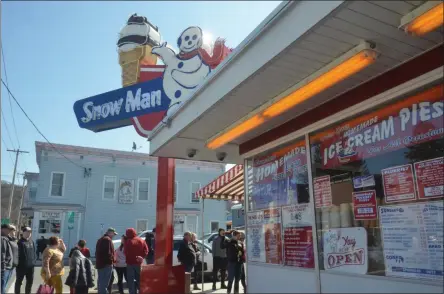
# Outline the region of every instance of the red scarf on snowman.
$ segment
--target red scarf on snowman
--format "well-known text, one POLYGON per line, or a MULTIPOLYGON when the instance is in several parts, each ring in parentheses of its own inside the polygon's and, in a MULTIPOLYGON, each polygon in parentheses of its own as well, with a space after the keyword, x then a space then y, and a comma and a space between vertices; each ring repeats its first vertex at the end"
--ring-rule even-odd
POLYGON ((232 52, 232 49, 228 48, 225 44, 225 40, 218 38, 214 45, 212 57, 204 48, 199 48, 187 53, 181 52, 177 55, 181 59, 190 59, 197 55, 199 55, 206 65, 207 64, 212 69, 216 68, 223 60, 226 56, 232 52))

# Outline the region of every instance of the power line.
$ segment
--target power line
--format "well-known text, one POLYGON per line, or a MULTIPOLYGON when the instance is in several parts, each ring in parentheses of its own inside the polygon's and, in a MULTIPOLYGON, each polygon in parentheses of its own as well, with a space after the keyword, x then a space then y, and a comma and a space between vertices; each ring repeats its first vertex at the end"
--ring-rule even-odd
MULTIPOLYGON (((8 149, 9 149, 4 139, 3 138, 2 136, 1 139, 3 143, 7 150, 8 149)), ((13 160, 10 153, 8 153, 10 159, 12 164, 14 164, 13 160)))
MULTIPOLYGON (((8 91, 9 101, 10 107, 13 124, 15 134, 18 144, 18 148, 20 148, 20 143, 19 138, 17 133, 17 129, 14 116, 12 105, 11 96, 9 92, 8 91)), ((2 44, 2 40, 0 43, 1 54, 2 56, 3 67, 6 81, 7 86, 9 84, 8 81, 6 66, 5 60, 3 47, 2 44)))
POLYGON ((73 164, 83 169, 85 169, 86 168, 74 162, 67 157, 58 150, 47 138, 39 129, 33 121, 22 107, 8 87, 3 79, 1 79, 2 84, 4 85, 6 89, 18 106, 23 113, 26 117, 31 123, 40 135, 46 140, 48 144, 50 144, 52 148, 67 160, 73 164))
POLYGON ((9 129, 6 121, 5 118, 3 111, 3 108, 1 108, 1 113, 2 117, 6 130, 8 136, 11 144, 14 149, 15 149, 15 147, 11 137, 9 129))

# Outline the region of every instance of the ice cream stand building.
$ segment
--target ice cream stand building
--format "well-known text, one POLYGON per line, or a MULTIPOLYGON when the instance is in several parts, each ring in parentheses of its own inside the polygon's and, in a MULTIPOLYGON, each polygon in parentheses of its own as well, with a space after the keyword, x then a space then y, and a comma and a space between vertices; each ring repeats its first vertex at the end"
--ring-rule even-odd
MULTIPOLYGON (((443 293, 443 287, 444 106, 443 91, 443 1, 292 1, 281 3, 261 24, 192 90, 187 98, 148 133, 152 155, 160 157, 158 195, 166 195, 158 204, 158 213, 163 208, 168 214, 174 180, 174 158, 231 163, 244 166, 228 182, 221 176, 200 192, 201 197, 218 199, 242 197, 246 211, 248 293, 443 293), (240 174, 244 176, 242 188, 226 194, 227 185, 238 180, 240 174)), ((171 248, 165 243, 165 251, 156 256, 156 265, 166 264, 171 248)), ((161 99, 151 99, 150 109, 169 112, 161 99)), ((121 121, 112 121, 103 128, 117 127, 121 121)), ((152 91, 157 86, 152 79, 148 88, 152 91)), ((131 115, 146 115, 136 109, 131 115)))

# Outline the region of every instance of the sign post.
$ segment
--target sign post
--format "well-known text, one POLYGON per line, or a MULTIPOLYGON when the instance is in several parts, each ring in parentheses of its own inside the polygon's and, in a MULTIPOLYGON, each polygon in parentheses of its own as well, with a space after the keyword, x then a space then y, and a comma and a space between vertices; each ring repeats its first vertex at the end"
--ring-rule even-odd
POLYGON ((75 212, 71 212, 73 211, 69 212, 68 213, 68 229, 69 233, 68 242, 68 246, 71 246, 71 232, 74 228, 74 226, 75 212))
POLYGON ((10 223, 10 219, 8 218, 2 218, 1 221, 2 226, 4 224, 9 224, 10 223))

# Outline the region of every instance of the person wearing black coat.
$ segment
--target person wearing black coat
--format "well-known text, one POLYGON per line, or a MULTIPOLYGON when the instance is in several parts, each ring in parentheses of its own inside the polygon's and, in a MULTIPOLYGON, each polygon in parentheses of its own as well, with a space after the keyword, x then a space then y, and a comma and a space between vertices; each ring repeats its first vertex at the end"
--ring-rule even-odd
POLYGON ((227 293, 230 294, 233 286, 233 280, 234 282, 234 292, 235 294, 239 293, 239 283, 241 275, 241 271, 243 262, 242 256, 244 255, 244 248, 238 240, 241 234, 237 231, 232 231, 232 237, 229 241, 221 242, 221 248, 227 250, 228 268, 227 266, 228 274, 228 278, 227 293))
POLYGON ((94 287, 94 278, 93 274, 94 270, 92 262, 82 254, 78 248, 75 248, 72 252, 70 263, 70 270, 65 284, 75 289, 75 294, 87 294, 89 289, 90 288, 94 287))
POLYGON ((179 261, 185 268, 185 272, 189 272, 191 273, 196 263, 196 254, 191 241, 191 233, 187 231, 184 235, 184 238, 180 245, 177 257, 179 261))
POLYGON ((33 282, 34 276, 34 270, 36 257, 35 250, 35 245, 31 237, 32 231, 30 227, 24 227, 22 230, 22 236, 18 243, 18 255, 19 259, 17 269, 16 267, 16 272, 15 293, 20 294, 21 290, 22 282, 26 276, 26 280, 25 293, 30 294, 33 282))
POLYGON ((195 263, 193 274, 194 280, 194 285, 193 290, 202 290, 198 287, 197 282, 197 278, 198 272, 201 272, 202 270, 203 265, 200 259, 201 252, 197 244, 197 238, 196 234, 192 233, 191 236, 191 246, 193 247, 195 254, 196 258, 195 263), (198 268, 198 264, 199 266, 201 268, 198 268))

